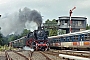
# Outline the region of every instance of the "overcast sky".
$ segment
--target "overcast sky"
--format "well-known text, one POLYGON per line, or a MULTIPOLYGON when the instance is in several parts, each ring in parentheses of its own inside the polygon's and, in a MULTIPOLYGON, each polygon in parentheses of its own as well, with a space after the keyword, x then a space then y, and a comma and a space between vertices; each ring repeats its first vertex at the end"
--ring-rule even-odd
POLYGON ((43 20, 45 21, 47 19, 52 19, 50 20, 54 19, 58 19, 59 16, 69 16, 69 10, 73 8, 75 5, 76 7, 76 8, 73 12, 72 16, 80 16, 87 17, 87 21, 89 25, 90 23, 90 0, 0 0, 0 14, 2 14, 2 16, 15 12, 20 10, 18 9, 24 9, 22 8, 27 7, 33 10, 34 9, 40 12, 43 17, 44 15, 43 20))

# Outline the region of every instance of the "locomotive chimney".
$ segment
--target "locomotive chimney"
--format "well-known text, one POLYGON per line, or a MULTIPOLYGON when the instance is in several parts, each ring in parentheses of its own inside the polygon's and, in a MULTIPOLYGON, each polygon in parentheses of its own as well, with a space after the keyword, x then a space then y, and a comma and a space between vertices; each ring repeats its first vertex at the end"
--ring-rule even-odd
POLYGON ((38 30, 42 29, 41 28, 41 26, 38 26, 38 30))

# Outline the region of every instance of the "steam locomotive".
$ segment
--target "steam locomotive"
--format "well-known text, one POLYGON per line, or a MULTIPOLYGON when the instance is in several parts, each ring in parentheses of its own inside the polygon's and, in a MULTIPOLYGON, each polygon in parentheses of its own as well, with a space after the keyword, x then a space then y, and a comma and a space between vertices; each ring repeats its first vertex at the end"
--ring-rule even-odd
POLYGON ((33 30, 35 31, 28 33, 30 34, 26 34, 28 35, 21 38, 10 42, 10 46, 15 47, 19 48, 18 47, 20 48, 21 47, 27 46, 35 50, 49 50, 49 46, 48 37, 49 34, 47 30, 46 32, 42 27, 38 27, 38 30, 33 30))

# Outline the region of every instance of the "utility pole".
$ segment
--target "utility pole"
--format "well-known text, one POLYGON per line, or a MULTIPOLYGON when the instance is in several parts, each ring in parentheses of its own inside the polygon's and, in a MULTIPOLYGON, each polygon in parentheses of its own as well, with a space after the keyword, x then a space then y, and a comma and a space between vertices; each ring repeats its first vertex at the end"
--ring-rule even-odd
POLYGON ((70 29, 69 30, 71 34, 72 30, 71 25, 72 25, 71 16, 73 12, 72 11, 77 8, 75 6, 74 8, 70 10, 69 15, 70 13, 70 29))

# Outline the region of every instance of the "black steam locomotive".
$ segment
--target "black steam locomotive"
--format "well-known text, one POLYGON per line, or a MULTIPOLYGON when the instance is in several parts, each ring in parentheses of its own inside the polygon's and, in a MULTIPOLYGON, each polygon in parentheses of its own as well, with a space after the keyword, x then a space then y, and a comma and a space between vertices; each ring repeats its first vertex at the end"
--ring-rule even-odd
POLYGON ((49 50, 49 45, 48 38, 49 32, 44 30, 42 27, 38 27, 38 30, 33 30, 35 31, 31 32, 26 36, 11 42, 10 41, 10 45, 12 45, 14 47, 22 47, 27 46, 35 50, 49 50))

